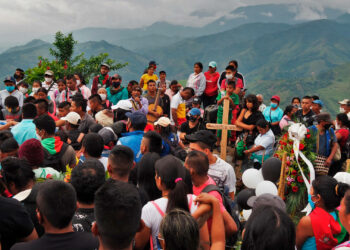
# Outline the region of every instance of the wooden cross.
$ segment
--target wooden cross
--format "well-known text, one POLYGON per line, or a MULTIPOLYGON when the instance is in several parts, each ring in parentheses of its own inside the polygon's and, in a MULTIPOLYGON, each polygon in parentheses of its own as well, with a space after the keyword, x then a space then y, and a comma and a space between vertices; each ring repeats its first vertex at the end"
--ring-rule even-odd
POLYGON ((235 125, 228 124, 229 110, 230 103, 228 99, 223 100, 223 111, 222 124, 211 123, 207 123, 206 125, 207 129, 217 130, 219 129, 222 131, 221 136, 221 142, 220 146, 221 148, 221 152, 220 157, 224 160, 226 160, 227 140, 228 131, 230 130, 237 131, 241 131, 243 130, 235 125))

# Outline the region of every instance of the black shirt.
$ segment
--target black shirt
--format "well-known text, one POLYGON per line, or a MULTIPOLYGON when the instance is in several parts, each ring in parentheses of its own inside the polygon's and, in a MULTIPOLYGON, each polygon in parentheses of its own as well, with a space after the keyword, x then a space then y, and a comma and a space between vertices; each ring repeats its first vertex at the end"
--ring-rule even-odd
POLYGON ((190 121, 187 121, 181 124, 180 131, 182 133, 186 133, 184 134, 188 135, 192 134, 200 130, 205 130, 205 126, 203 122, 202 118, 200 118, 198 123, 195 127, 191 128, 190 129, 189 122, 190 121))
POLYGON ((10 249, 13 244, 22 239, 28 236, 33 232, 34 226, 28 213, 18 200, 10 198, 5 198, 0 195, 0 232, 1 244, 2 250, 6 250, 10 249))
POLYGON ((170 99, 168 95, 166 94, 165 93, 163 97, 161 97, 162 99, 162 103, 163 103, 162 107, 163 111, 163 114, 170 118, 170 99))
POLYGON ((73 217, 72 223, 73 225, 73 230, 76 232, 91 232, 92 223, 95 221, 94 210, 94 208, 78 208, 73 217))
POLYGON ((91 250, 98 249, 99 245, 98 238, 94 237, 91 233, 79 232, 68 232, 70 233, 58 234, 45 234, 39 239, 24 243, 19 243, 14 246, 11 250, 36 250, 40 249, 61 250, 73 250, 77 249, 82 250, 91 250))
POLYGON ((303 115, 303 113, 302 108, 295 113, 295 117, 297 118, 298 122, 302 123, 308 127, 312 126, 316 120, 315 119, 315 115, 313 111, 311 110, 305 115, 303 115))

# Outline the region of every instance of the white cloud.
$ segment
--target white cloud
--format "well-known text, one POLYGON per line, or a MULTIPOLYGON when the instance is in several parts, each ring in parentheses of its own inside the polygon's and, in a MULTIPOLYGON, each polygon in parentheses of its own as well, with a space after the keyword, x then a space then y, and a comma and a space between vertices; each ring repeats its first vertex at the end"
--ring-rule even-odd
POLYGON ((274 15, 270 12, 262 12, 261 15, 269 17, 272 17, 274 15))

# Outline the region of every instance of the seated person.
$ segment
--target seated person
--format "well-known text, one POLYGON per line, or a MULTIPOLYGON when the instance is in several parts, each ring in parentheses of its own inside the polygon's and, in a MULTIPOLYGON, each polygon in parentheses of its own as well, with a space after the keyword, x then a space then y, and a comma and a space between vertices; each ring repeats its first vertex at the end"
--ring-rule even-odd
POLYGON ((81 143, 83 136, 83 134, 79 132, 79 127, 81 119, 80 115, 78 113, 74 112, 69 112, 66 117, 60 119, 65 121, 65 127, 67 132, 68 140, 67 138, 67 143, 72 146, 74 150, 78 151, 81 147, 81 143))
POLYGON ((95 119, 97 123, 102 125, 104 127, 111 127, 113 124, 113 113, 111 111, 107 110, 101 110, 103 111, 99 111, 95 116, 95 119))
POLYGON ((19 146, 16 140, 12 137, 3 141, 0 146, 0 161, 1 161, 7 157, 13 156, 11 157, 17 157, 19 146))
POLYGON ((173 133, 170 126, 171 122, 169 118, 165 117, 161 117, 154 123, 155 127, 155 131, 159 133, 161 136, 163 140, 163 145, 161 155, 162 157, 171 153, 173 154, 176 152, 172 152, 179 146, 184 147, 182 143, 180 142, 178 137, 176 133, 173 133))
POLYGON ((107 98, 107 90, 104 88, 99 88, 97 93, 100 95, 102 101, 101 103, 104 109, 110 109, 112 105, 112 101, 111 103, 107 98))
POLYGON ((44 99, 37 99, 35 102, 35 103, 37 110, 37 117, 44 115, 47 115, 51 117, 54 121, 58 121, 58 118, 54 115, 49 112, 49 106, 48 102, 44 99))
POLYGON ((188 144, 188 143, 185 138, 186 135, 189 135, 201 130, 205 129, 205 126, 202 118, 201 117, 201 113, 199 109, 197 108, 192 108, 189 112, 189 117, 187 121, 181 124, 180 131, 180 138, 184 144, 188 144))
POLYGON ((1 110, 0 116, 0 120, 13 120, 19 122, 21 121, 22 117, 22 111, 20 107, 19 108, 19 103, 17 98, 13 96, 7 96, 5 100, 5 106, 6 108, 1 110))
POLYGON ((95 118, 95 115, 99 112, 105 109, 102 104, 102 100, 100 95, 96 94, 92 95, 91 95, 88 100, 90 109, 88 112, 88 114, 95 118))
POLYGON ((58 117, 61 118, 66 116, 70 111, 71 104, 70 103, 65 101, 65 102, 60 103, 58 106, 58 117))
POLYGON ((80 164, 84 163, 86 159, 91 159, 91 158, 99 160, 103 165, 105 168, 105 172, 107 169, 108 158, 107 157, 103 157, 102 154, 104 147, 104 143, 103 139, 99 134, 95 133, 90 133, 85 136, 84 137, 81 150, 82 154, 80 157, 79 162, 80 164))
POLYGON ((192 108, 196 108, 200 110, 201 114, 201 118, 203 118, 204 112, 204 111, 201 107, 201 102, 200 98, 196 97, 194 97, 192 103, 192 108))
POLYGON ((136 112, 138 111, 144 113, 146 116, 148 113, 148 100, 144 97, 142 97, 142 89, 138 86, 134 86, 132 92, 132 96, 129 100, 131 101, 132 105, 132 112, 136 112))
POLYGON ((117 135, 116 135, 111 127, 105 127, 100 130, 99 131, 98 133, 102 138, 104 142, 104 149, 107 150, 111 150, 116 144, 118 139, 117 135))
POLYGON ((158 133, 154 131, 149 131, 143 135, 143 138, 141 142, 140 150, 142 155, 143 155, 150 152, 154 152, 160 154, 161 154, 162 150, 162 138, 159 133, 158 133))

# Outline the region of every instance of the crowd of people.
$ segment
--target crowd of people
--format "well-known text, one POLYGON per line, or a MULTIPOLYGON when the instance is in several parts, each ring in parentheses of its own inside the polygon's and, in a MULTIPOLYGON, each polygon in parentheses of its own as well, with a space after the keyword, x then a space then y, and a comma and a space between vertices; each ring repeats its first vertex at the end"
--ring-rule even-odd
POLYGON ((24 70, 17 68, 14 75, 4 78, 5 89, 0 92, 0 170, 0 235, 1 249, 199 249, 233 249, 238 238, 242 239, 241 249, 343 249, 350 246, 349 236, 350 224, 350 183, 340 183, 332 176, 343 170, 349 156, 350 100, 339 100, 340 110, 333 121, 324 103, 318 96, 294 97, 284 109, 280 107, 281 99, 278 95, 271 96, 269 105, 265 105, 262 94, 247 94, 247 85, 242 74, 238 72, 238 63, 233 59, 222 73, 218 72, 216 62, 210 62, 205 73, 201 62, 194 63, 194 70, 183 87, 177 80, 168 81, 166 71, 157 72, 157 62, 151 61, 139 81, 133 80, 124 85, 121 74, 109 75, 110 65, 102 63, 99 74, 93 78, 91 89, 80 72, 57 79, 53 71, 47 70, 42 78, 26 83, 24 70), (313 208, 312 214, 301 218, 296 227, 287 212, 285 202, 276 195, 252 196, 247 203, 253 210, 245 225, 235 211, 236 195, 242 187, 241 175, 248 168, 260 169, 264 161, 273 155, 279 138, 292 123, 303 123, 315 137, 314 151, 317 155, 317 163, 327 171, 313 181, 308 201, 313 208), (206 130, 206 123, 222 123, 225 105, 229 106, 229 124, 234 124, 239 129, 228 133, 228 147, 234 148, 233 159, 230 163, 219 157, 222 134, 220 130, 206 130))

